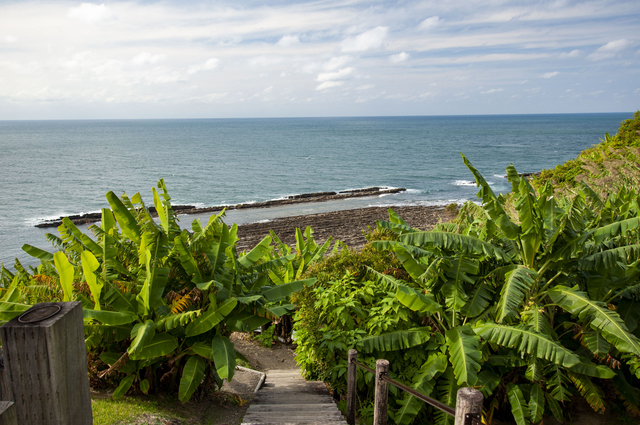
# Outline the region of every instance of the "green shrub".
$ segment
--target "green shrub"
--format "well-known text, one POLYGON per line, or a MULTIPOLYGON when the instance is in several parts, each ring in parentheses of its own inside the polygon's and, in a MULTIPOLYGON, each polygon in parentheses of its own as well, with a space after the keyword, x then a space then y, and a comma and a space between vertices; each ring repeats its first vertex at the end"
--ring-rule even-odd
MULTIPOLYGON (((457 389, 463 386, 479 387, 485 397, 485 419, 489 424, 494 416, 519 425, 540 422, 544 413, 564 421, 567 406, 574 397, 582 397, 596 412, 604 412, 611 403, 602 389, 604 383, 615 389, 630 412, 638 412, 640 376, 640 198, 635 190, 624 188, 604 200, 586 185, 581 185, 576 196, 569 200, 555 197, 550 184, 536 191, 525 178, 520 178, 513 165, 506 169, 511 186, 512 217, 507 211, 504 198, 496 195, 471 163, 463 157, 481 189, 482 206, 466 204, 455 223, 443 224, 428 232, 413 229, 391 211, 389 222, 378 222, 378 229, 396 233, 396 238, 371 242, 369 246, 399 261, 407 274, 393 278, 380 263, 375 270, 353 263, 360 258, 351 254, 317 266, 320 285, 304 292, 307 297, 297 315, 298 359, 309 375, 326 379, 341 393, 346 385, 347 350, 358 348, 360 361, 371 366, 377 357, 391 360, 390 376, 452 407, 457 389)), ((390 387, 389 416, 398 425, 433 420, 439 424, 451 424, 453 419, 390 387)), ((371 374, 358 372, 358 395, 363 407, 369 406, 373 389, 371 374)))

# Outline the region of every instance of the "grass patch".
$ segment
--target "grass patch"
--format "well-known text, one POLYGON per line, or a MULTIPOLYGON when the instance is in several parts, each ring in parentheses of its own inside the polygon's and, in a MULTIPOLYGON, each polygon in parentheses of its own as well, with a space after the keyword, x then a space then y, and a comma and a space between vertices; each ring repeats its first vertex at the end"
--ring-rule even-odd
POLYGON ((110 398, 96 397, 92 399, 93 425, 142 425, 191 424, 202 423, 203 417, 211 403, 199 403, 191 402, 183 404, 176 399, 159 396, 148 396, 142 397, 131 396, 116 400, 110 398))

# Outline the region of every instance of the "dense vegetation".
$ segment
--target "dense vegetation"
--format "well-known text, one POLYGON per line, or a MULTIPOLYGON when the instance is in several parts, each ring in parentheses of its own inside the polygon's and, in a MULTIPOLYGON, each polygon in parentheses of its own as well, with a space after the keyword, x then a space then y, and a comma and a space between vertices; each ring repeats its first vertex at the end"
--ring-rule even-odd
POLYGON ((539 177, 534 179, 534 185, 541 188, 545 182, 550 182, 561 188, 571 188, 580 182, 585 182, 598 193, 605 196, 610 193, 625 185, 633 187, 640 185, 640 111, 636 111, 633 117, 622 122, 617 134, 613 136, 606 134, 601 143, 583 151, 576 159, 570 160, 552 169, 542 171, 539 177))
MULTIPOLYGON (((326 380, 338 394, 346 390, 347 350, 357 348, 360 361, 370 365, 382 357, 391 361, 390 376, 453 407, 458 387, 477 386, 486 396, 484 417, 486 424, 497 418, 518 424, 539 423, 545 414, 566 420, 569 401, 581 396, 596 412, 605 412, 616 399, 633 415, 640 415, 640 197, 635 189, 640 182, 640 112, 622 123, 619 133, 553 170, 546 170, 532 182, 520 177, 512 165, 506 169, 512 188, 510 195, 496 195, 476 168, 463 156, 480 189, 481 206, 467 202, 454 222, 441 224, 429 233, 412 228, 390 209, 389 222, 379 222, 362 251, 334 250, 325 259, 331 240, 320 246, 315 243, 311 229, 296 232, 296 251, 280 242, 273 232, 248 253, 236 253, 237 227, 223 224, 223 214, 212 217, 204 227, 197 219, 188 231, 180 228, 162 179, 152 193, 160 223, 154 221, 138 193, 131 198, 107 193, 110 209, 103 209, 101 226, 90 226, 93 238, 81 233, 67 218, 58 229, 58 235, 46 235, 58 251, 53 254, 27 244, 22 248, 42 262, 37 268, 26 269, 16 260, 15 271, 0 269, 0 320, 8 320, 38 301, 82 301, 92 386, 117 386, 113 397, 121 397, 128 391, 177 393, 181 401, 233 377, 236 355, 229 333, 254 329, 294 310, 298 360, 308 377, 326 380)), ((390 386, 389 418, 396 423, 452 423, 452 419, 390 386)), ((358 397, 361 417, 366 421, 372 416, 373 375, 358 369, 358 397)))
MULTIPOLYGON (((315 270, 320 282, 297 297, 301 306, 296 315, 298 359, 308 375, 323 378, 339 392, 346 388, 347 350, 357 348, 363 361, 371 366, 378 357, 391 361, 391 377, 452 406, 459 386, 476 386, 485 394, 485 418, 489 424, 495 415, 520 424, 538 423, 546 412, 563 421, 563 407, 574 396, 581 396, 596 412, 604 412, 608 405, 603 389, 611 389, 632 413, 638 413, 640 374, 640 217, 640 198, 635 190, 623 189, 604 200, 583 183, 572 199, 556 199, 550 183, 536 191, 525 178, 520 178, 513 165, 506 169, 512 187, 513 217, 506 212, 506 198, 496 195, 471 163, 462 157, 481 188, 482 207, 468 202, 454 223, 442 224, 428 233, 411 228, 390 210, 390 222, 378 222, 378 238, 361 253, 330 260, 315 270)), ((452 417, 430 410, 425 404, 392 388, 389 416, 398 424, 425 423, 428 418, 442 424, 452 423, 452 417)), ((372 396, 371 374, 359 372, 358 390, 365 418, 370 411, 372 396)))
POLYGON ((142 392, 176 392, 183 402, 189 400, 199 387, 204 390, 214 385, 221 386, 223 378, 232 379, 236 362, 236 353, 228 335, 235 330, 252 330, 292 310, 294 306, 286 301, 292 293, 314 283, 316 279, 297 279, 307 266, 323 256, 332 241, 317 247, 309 229, 304 236, 299 230, 297 252, 278 242, 277 237, 267 236, 249 252, 240 255, 236 252, 237 226, 229 227, 221 221, 223 213, 212 217, 205 227, 197 220, 193 221, 190 232, 180 229, 163 180, 152 191, 160 223, 154 221, 138 193, 130 199, 125 193, 120 198, 110 191, 106 197, 112 209, 103 209, 101 226, 91 226, 95 240, 84 234, 67 218, 58 229, 59 236, 47 235, 58 251, 53 254, 27 244, 22 249, 42 261, 38 267, 27 270, 16 260, 16 273, 1 267, 2 296, 0 302, 0 319, 8 320, 27 309, 34 303, 48 301, 82 301, 92 386, 116 384, 114 398, 121 397, 133 387, 142 392), (274 239, 279 251, 270 246, 274 239))

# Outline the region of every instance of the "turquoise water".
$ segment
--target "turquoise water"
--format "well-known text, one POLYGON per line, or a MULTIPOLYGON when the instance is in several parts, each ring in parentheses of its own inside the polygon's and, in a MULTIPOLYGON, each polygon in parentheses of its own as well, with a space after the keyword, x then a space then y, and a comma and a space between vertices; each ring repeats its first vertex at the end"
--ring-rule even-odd
MULTIPOLYGON (((402 187, 409 189, 406 193, 378 198, 319 205, 302 204, 298 206, 257 212, 239 211, 229 215, 229 220, 240 223, 271 219, 279 215, 306 214, 330 209, 345 209, 371 205, 446 204, 475 198, 476 188, 458 153, 463 152, 498 190, 507 191, 509 186, 503 176, 506 165, 513 162, 519 172, 533 172, 552 167, 574 157, 582 150, 599 142, 606 132, 615 133, 621 121, 632 117, 631 113, 541 115, 263 119, 141 120, 37 121, 0 121, 0 261, 9 267, 16 256, 27 263, 29 258, 20 248, 25 243, 47 248, 43 234, 57 229, 37 229, 32 226, 43 219, 99 210, 108 205, 104 196, 107 191, 134 193, 139 192, 151 204, 151 189, 161 177, 165 179, 174 204, 194 204, 200 206, 257 202, 300 193, 343 190, 373 186, 402 187)), ((192 218, 182 219, 182 227, 187 227, 192 218)))

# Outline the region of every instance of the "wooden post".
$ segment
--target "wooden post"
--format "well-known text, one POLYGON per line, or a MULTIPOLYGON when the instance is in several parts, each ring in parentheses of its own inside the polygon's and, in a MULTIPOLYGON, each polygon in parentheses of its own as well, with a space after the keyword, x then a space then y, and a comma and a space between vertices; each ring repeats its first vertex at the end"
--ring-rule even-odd
POLYGON ((0 425, 18 425, 17 415, 14 403, 10 401, 0 401, 0 425))
POLYGON ((348 378, 347 401, 347 416, 346 420, 349 425, 355 425, 356 396, 357 380, 357 367, 355 363, 357 360, 357 350, 351 348, 348 353, 348 378))
POLYGON ((382 379, 382 376, 387 376, 389 369, 389 361, 385 359, 378 359, 376 363, 375 390, 374 415, 373 425, 386 425, 387 419, 388 389, 388 383, 382 379))
POLYGON ((39 303, 20 316, 13 319, 0 328, 0 335, 4 351, 5 374, 11 396, 9 400, 14 401, 19 424, 48 425, 92 425, 92 412, 88 376, 81 302, 65 302, 63 303, 39 303))
POLYGON ((4 355, 2 349, 0 349, 0 400, 7 400, 11 397, 6 378, 5 373, 4 359, 4 355))
POLYGON ((472 425, 472 420, 475 419, 480 423, 482 412, 484 398, 481 392, 476 389, 468 387, 458 389, 457 396, 455 413, 455 425, 472 425))

